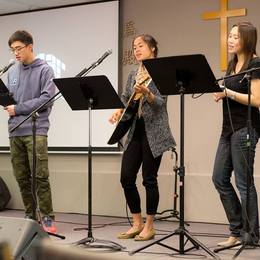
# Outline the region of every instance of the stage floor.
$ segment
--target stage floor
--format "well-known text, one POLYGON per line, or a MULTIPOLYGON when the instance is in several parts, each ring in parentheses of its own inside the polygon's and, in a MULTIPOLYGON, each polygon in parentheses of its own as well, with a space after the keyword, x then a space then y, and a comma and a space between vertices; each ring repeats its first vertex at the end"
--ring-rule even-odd
MULTIPOLYGON (((182 259, 214 259, 203 249, 194 249, 184 254, 179 254, 172 250, 158 244, 158 243, 136 253, 132 256, 129 255, 130 252, 168 235, 175 231, 179 226, 179 222, 174 218, 170 218, 166 220, 157 220, 155 224, 156 231, 156 235, 154 240, 143 242, 137 242, 131 239, 123 240, 117 239, 117 234, 126 231, 129 226, 127 218, 122 218, 103 216, 92 216, 92 234, 95 239, 99 239, 112 241, 126 248, 120 251, 112 251, 101 249, 94 249, 84 248, 85 251, 97 252, 103 258, 106 254, 109 259, 119 258, 126 259, 138 259, 142 260, 147 259, 151 260, 182 259)), ((51 244, 67 247, 84 238, 88 237, 88 216, 83 214, 55 213, 56 218, 55 222, 58 230, 58 234, 66 236, 65 240, 50 236, 51 244), (76 231, 75 228, 83 228, 83 230, 76 231)), ((204 246, 213 252, 218 242, 225 240, 228 234, 228 226, 219 224, 199 223, 189 222, 189 226, 184 226, 189 232, 194 237, 204 246)), ((246 260, 260 259, 260 247, 253 249, 247 249, 243 250, 237 259, 248 259, 246 260)), ((179 235, 173 235, 161 242, 162 243, 179 250, 179 235)), ((23 218, 24 214, 21 210, 5 210, 0 212, 0 216, 11 217, 19 217, 23 218)), ((231 259, 239 249, 229 249, 216 254, 222 259, 231 259)), ((188 241, 184 248, 186 250, 193 245, 188 241)), ((76 251, 79 247, 81 251, 83 247, 75 246, 76 251)))

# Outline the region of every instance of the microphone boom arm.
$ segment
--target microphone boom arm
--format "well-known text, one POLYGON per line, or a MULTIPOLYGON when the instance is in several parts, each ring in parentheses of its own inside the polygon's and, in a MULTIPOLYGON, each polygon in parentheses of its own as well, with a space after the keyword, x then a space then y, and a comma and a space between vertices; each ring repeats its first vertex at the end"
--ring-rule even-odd
POLYGON ((230 78, 235 77, 241 75, 242 75, 253 72, 259 70, 260 70, 260 67, 255 67, 257 68, 253 68, 246 70, 245 70, 239 73, 226 76, 224 76, 218 79, 216 79, 216 82, 230 78))

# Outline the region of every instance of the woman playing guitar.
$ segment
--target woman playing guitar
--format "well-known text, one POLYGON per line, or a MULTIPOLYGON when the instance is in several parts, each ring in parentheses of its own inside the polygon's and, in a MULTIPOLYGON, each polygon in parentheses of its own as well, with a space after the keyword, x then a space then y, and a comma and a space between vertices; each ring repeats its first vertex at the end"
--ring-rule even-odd
MULTIPOLYGON (((118 238, 123 239, 133 238, 137 241, 142 241, 154 238, 155 232, 153 224, 153 220, 156 213, 159 201, 159 193, 157 181, 157 175, 163 153, 171 148, 175 146, 175 141, 171 133, 168 121, 168 116, 166 108, 166 97, 162 96, 159 92, 142 63, 142 60, 151 59, 157 57, 158 49, 156 40, 152 36, 144 34, 136 37, 133 41, 133 51, 136 59, 139 63, 138 69, 130 72, 127 83, 121 98, 124 104, 128 105, 132 102, 137 102, 137 108, 125 143, 121 169, 121 182, 124 192, 126 200, 132 214, 133 220, 133 224, 131 228, 125 232, 118 235, 118 238), (136 185, 136 180, 137 174, 142 164, 142 170, 143 184, 146 190, 146 220, 144 224, 141 212, 141 206, 140 197, 136 185)), ((117 109, 108 120, 112 123, 117 123, 123 113, 123 109, 117 109)))

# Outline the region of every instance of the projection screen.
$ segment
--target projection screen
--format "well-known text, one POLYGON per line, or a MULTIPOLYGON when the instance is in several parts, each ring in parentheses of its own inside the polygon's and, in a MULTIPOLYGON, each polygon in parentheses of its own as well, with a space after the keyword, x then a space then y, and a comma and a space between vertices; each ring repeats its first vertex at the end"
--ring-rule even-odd
MULTIPOLYGON (((0 62, 1 68, 6 65, 12 56, 8 49, 7 41, 11 34, 17 30, 22 29, 31 32, 34 38, 34 50, 37 55, 46 60, 54 69, 57 78, 64 77, 73 77, 83 69, 88 67, 97 60, 108 50, 112 50, 112 54, 107 57, 103 62, 87 75, 106 75, 117 92, 118 86, 118 69, 119 1, 110 1, 108 2, 93 3, 88 4, 24 13, 2 16, 0 18, 1 37, 0 38, 0 62)), ((64 98, 56 99, 50 118, 51 126, 49 132, 48 139, 50 151, 75 152, 86 151, 89 144, 89 122, 88 111, 72 111, 64 98)), ((104 151, 119 150, 117 145, 111 146, 106 144, 113 131, 114 127, 107 121, 113 110, 97 110, 92 112, 92 144, 93 150, 104 151)), ((4 151, 9 149, 9 142, 7 128, 8 114, 1 108, 0 115, 0 150, 4 151)), ((6 74, 1 78, 6 83, 6 74)))

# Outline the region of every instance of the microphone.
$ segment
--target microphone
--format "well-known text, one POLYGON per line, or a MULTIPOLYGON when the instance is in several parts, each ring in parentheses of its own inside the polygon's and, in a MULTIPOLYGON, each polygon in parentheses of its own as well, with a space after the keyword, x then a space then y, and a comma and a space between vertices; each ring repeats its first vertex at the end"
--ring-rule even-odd
POLYGON ((4 68, 0 70, 0 75, 4 74, 5 72, 9 70, 9 68, 15 64, 15 60, 14 59, 10 59, 9 64, 4 67, 4 68))
POLYGON ((110 49, 106 51, 101 57, 102 58, 100 58, 93 64, 94 66, 95 67, 101 63, 105 58, 111 54, 112 54, 112 50, 110 49))
POLYGON ((90 67, 86 68, 85 68, 74 77, 82 77, 87 74, 97 66, 108 56, 112 53, 112 50, 110 49, 106 51, 96 62, 92 63, 90 67))

